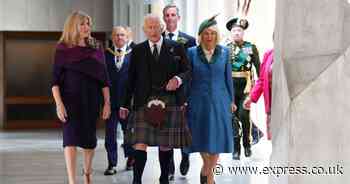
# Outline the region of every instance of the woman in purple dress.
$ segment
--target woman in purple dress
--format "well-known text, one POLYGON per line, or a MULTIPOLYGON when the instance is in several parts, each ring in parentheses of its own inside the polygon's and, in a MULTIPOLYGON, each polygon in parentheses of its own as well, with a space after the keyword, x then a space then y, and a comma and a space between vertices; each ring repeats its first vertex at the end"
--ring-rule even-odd
POLYGON ((111 114, 110 105, 109 83, 103 54, 103 50, 91 36, 91 18, 86 14, 77 10, 71 14, 67 19, 65 23, 63 32, 56 48, 55 59, 53 69, 52 91, 57 110, 57 115, 63 126, 63 144, 69 184, 76 184, 76 163, 77 147, 83 148, 84 162, 84 180, 85 184, 91 184, 92 162, 95 148, 97 144, 96 131, 96 123, 100 112, 101 102, 104 102, 102 114, 102 119, 107 119, 111 114))

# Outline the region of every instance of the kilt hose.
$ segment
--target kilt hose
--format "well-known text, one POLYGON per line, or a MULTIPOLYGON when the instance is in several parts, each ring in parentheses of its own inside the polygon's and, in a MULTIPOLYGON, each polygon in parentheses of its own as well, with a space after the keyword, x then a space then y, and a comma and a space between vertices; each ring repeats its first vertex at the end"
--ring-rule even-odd
POLYGON ((125 140, 128 144, 133 145, 137 143, 141 143, 146 144, 149 146, 162 146, 172 148, 181 148, 186 147, 190 145, 192 141, 190 131, 187 124, 187 120, 185 117, 185 110, 182 110, 180 106, 166 106, 166 119, 160 127, 153 127, 150 123, 145 121, 145 112, 143 107, 135 111, 132 111, 129 117, 129 121, 127 127, 126 135, 127 135, 125 140))

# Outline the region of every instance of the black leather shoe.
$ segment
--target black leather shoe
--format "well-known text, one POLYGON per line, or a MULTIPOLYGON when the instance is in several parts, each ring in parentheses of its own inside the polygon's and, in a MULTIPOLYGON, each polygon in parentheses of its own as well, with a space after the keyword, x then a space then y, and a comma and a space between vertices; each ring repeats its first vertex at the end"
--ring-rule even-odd
POLYGON ((132 184, 142 184, 142 182, 137 181, 133 180, 132 184))
POLYGON ((251 148, 249 147, 245 148, 244 149, 245 155, 246 157, 250 157, 252 154, 251 148))
POLYGON ((254 125, 256 129, 257 130, 253 130, 252 137, 253 138, 251 144, 252 145, 253 145, 257 144, 264 135, 264 134, 259 128, 254 125))
POLYGON ((189 157, 187 156, 183 156, 180 164, 180 172, 182 175, 186 175, 188 172, 190 164, 189 159, 189 157))
POLYGON ((240 160, 240 156, 239 152, 234 152, 232 158, 234 160, 240 160))
POLYGON ((160 178, 159 180, 159 184, 169 184, 169 180, 168 179, 164 179, 160 178))
POLYGON ((170 180, 168 181, 173 181, 174 179, 174 174, 169 174, 168 179, 170 180))
POLYGON ((169 181, 173 181, 174 179, 175 167, 174 163, 174 159, 172 158, 170 159, 169 168, 169 178, 168 176, 169 181))
POLYGON ((117 173, 116 169, 112 166, 107 166, 109 167, 105 170, 104 175, 113 175, 117 173))

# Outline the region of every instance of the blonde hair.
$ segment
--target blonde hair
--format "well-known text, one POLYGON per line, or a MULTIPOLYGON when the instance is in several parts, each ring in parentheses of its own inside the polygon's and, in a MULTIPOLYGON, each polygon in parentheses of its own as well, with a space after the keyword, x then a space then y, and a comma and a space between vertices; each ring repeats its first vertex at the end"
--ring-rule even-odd
MULTIPOLYGON (((212 25, 214 26, 211 26, 207 28, 206 28, 203 30, 207 29, 211 29, 215 31, 216 33, 216 45, 218 45, 220 43, 221 37, 219 29, 217 25, 212 25)), ((201 46, 202 42, 201 44, 202 40, 201 42, 202 38, 202 35, 204 31, 202 31, 202 32, 198 37, 198 42, 201 46)))
POLYGON ((79 29, 79 25, 81 24, 87 19, 90 26, 91 28, 92 24, 92 20, 90 16, 85 13, 81 11, 73 11, 67 18, 65 22, 62 34, 58 42, 61 43, 63 43, 70 47, 77 45, 78 45, 80 38, 79 29))

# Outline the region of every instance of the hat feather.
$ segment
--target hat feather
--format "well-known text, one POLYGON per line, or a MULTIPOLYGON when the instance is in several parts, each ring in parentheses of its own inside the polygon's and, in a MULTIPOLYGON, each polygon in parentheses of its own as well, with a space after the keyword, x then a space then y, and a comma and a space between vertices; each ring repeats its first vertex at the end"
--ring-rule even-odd
POLYGON ((212 21, 221 13, 218 13, 216 14, 210 18, 209 17, 208 21, 212 21))
POLYGON ((251 0, 247 0, 247 3, 245 8, 244 15, 247 16, 247 14, 248 14, 251 2, 251 0))

